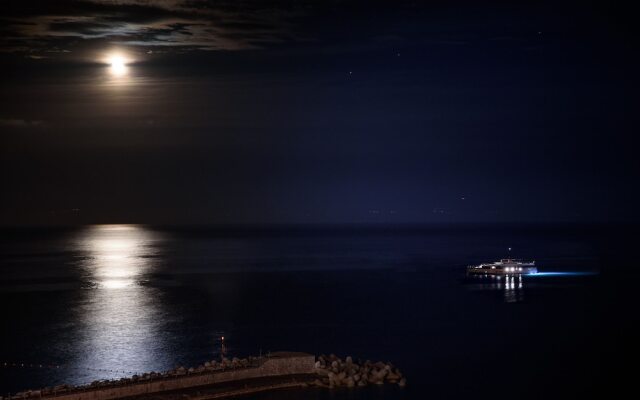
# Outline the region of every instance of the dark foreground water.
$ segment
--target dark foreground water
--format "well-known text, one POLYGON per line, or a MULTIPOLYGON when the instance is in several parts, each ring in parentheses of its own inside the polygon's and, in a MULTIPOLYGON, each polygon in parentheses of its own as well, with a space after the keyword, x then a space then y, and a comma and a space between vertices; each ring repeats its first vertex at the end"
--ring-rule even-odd
POLYGON ((2 316, 0 351, 0 394, 64 383, 78 384, 124 376, 134 372, 169 369, 179 364, 193 365, 219 356, 219 336, 225 336, 230 357, 280 350, 295 350, 393 362, 408 376, 409 386, 403 390, 391 385, 354 391, 294 390, 253 396, 262 399, 351 398, 574 398, 621 384, 610 375, 624 375, 619 361, 631 357, 638 319, 634 252, 639 232, 633 227, 487 227, 371 228, 185 229, 179 230, 113 225, 61 230, 4 230, 0 247, 0 297, 2 316), (505 281, 464 279, 464 265, 505 257, 510 246, 515 256, 536 259, 540 270, 566 273, 505 281))

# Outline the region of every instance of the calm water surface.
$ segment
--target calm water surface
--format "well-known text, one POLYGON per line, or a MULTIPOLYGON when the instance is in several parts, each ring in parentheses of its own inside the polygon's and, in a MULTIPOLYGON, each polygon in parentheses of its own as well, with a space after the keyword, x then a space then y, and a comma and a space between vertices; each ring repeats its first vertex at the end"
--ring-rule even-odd
POLYGON ((0 362, 23 365, 0 367, 0 394, 62 383, 80 384, 99 379, 114 379, 134 373, 197 364, 220 356, 218 338, 225 335, 231 357, 285 350, 351 355, 355 358, 392 361, 408 376, 409 386, 403 390, 390 386, 353 391, 290 391, 262 394, 258 398, 461 398, 472 395, 483 398, 556 398, 586 394, 602 383, 605 360, 615 348, 628 345, 636 319, 633 271, 619 252, 638 237, 635 229, 547 227, 543 229, 482 227, 405 229, 300 229, 173 230, 131 225, 106 225, 64 230, 4 230, 0 247, 0 297, 3 317, 0 362), (515 257, 535 258, 541 271, 569 273, 509 280, 464 280, 464 265, 504 257, 511 246, 515 257))

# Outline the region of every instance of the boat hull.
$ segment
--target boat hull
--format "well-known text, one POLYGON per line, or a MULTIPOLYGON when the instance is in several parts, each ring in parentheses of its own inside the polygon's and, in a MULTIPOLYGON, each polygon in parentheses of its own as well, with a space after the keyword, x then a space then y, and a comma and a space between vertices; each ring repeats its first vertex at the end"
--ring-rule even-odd
POLYGON ((532 267, 521 267, 515 270, 510 270, 495 268, 497 269, 485 268, 477 268, 471 267, 467 269, 467 274, 475 276, 494 275, 525 275, 534 274, 538 272, 536 266, 532 267))

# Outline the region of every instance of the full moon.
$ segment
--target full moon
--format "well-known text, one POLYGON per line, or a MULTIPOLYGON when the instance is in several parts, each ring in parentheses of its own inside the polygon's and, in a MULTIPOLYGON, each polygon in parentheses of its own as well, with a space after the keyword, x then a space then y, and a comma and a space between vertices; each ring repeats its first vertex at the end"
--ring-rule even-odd
POLYGON ((112 75, 117 76, 122 76, 126 74, 128 69, 126 64, 126 60, 122 56, 114 55, 109 58, 108 62, 110 65, 110 71, 112 75))

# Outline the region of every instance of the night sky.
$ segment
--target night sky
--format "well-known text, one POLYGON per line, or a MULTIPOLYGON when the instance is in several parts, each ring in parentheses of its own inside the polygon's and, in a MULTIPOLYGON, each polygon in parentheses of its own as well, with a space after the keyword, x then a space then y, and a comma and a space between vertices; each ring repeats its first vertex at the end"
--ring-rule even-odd
POLYGON ((584 222, 640 220, 636 187, 640 170, 634 139, 639 117, 636 18, 629 10, 606 4, 543 2, 268 1, 144 0, 45 1, 9 0, 0 4, 0 178, 0 225, 111 223, 189 224, 279 223, 584 222), (115 71, 109 63, 118 58, 126 64, 115 71))

